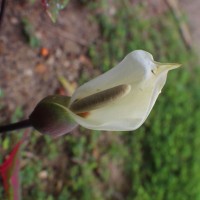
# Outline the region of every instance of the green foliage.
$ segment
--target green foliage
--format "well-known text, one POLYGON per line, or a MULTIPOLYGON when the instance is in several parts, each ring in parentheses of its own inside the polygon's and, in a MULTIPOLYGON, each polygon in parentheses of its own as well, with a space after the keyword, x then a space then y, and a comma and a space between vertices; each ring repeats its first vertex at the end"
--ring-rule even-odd
POLYGON ((23 111, 21 107, 16 107, 15 111, 12 115, 11 121, 14 122, 15 122, 23 117, 24 113, 23 115, 23 111))
MULTIPOLYGON (((139 154, 140 165, 137 167, 131 161, 135 157, 127 157, 127 163, 131 163, 126 166, 128 175, 133 178, 130 181, 133 188, 131 189, 127 199, 132 199, 129 197, 135 197, 135 199, 176 199, 180 200, 187 199, 198 199, 200 188, 198 171, 200 170, 199 161, 199 144, 200 140, 198 135, 200 126, 198 124, 200 114, 198 110, 195 110, 199 107, 198 96, 198 85, 192 82, 192 78, 187 69, 181 72, 176 73, 169 77, 168 83, 158 101, 154 109, 144 127, 143 134, 143 138, 138 140, 138 135, 141 130, 137 131, 134 135, 130 134, 126 134, 124 138, 131 155, 135 155, 135 144, 136 142, 140 143, 139 154)), ((200 74, 199 69, 196 73, 200 74)))
POLYGON ((159 200, 165 199, 170 200, 198 199, 200 192, 200 177, 197 172, 200 170, 199 159, 200 150, 199 145, 200 140, 199 135, 200 128, 199 123, 200 118, 199 103, 199 78, 200 71, 194 65, 195 58, 192 53, 186 50, 184 45, 180 38, 177 27, 170 13, 165 14, 162 18, 141 18, 141 12, 146 11, 144 6, 136 8, 129 14, 128 10, 124 9, 114 17, 115 22, 103 15, 98 18, 101 29, 104 37, 104 41, 100 47, 91 47, 90 54, 93 58, 96 65, 101 66, 102 71, 107 71, 110 67, 115 65, 116 60, 120 60, 129 52, 135 49, 144 49, 154 54, 157 61, 179 62, 183 64, 183 68, 169 73, 167 84, 159 98, 150 116, 145 125, 135 132, 125 133, 120 137, 123 142, 124 150, 128 154, 123 157, 125 170, 129 187, 126 191, 125 199, 146 200, 154 199, 159 200), (188 69, 193 65, 192 69, 188 69))
POLYGON ((32 24, 31 23, 28 18, 23 18, 22 21, 22 30, 25 37, 29 45, 33 48, 39 47, 40 46, 40 42, 38 38, 36 37, 34 28, 32 24))
POLYGON ((69 1, 70 0, 45 0, 46 4, 47 5, 44 5, 46 9, 49 16, 53 22, 56 22, 56 20, 58 16, 60 11, 66 7, 69 1))

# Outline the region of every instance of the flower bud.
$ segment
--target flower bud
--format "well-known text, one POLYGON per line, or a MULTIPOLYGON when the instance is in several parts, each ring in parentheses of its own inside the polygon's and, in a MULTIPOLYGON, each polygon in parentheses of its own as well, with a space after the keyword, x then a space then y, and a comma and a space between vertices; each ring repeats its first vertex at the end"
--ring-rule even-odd
POLYGON ((74 120, 69 113, 68 106, 70 99, 70 97, 55 95, 51 96, 49 96, 45 98, 38 103, 36 107, 31 114, 29 118, 31 123, 34 128, 43 134, 46 134, 55 137, 57 137, 70 132, 78 125, 74 120))

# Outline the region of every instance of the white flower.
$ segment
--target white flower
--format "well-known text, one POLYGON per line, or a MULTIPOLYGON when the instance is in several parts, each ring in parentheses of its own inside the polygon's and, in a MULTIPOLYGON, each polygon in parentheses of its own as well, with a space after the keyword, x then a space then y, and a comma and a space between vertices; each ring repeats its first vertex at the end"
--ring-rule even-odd
POLYGON ((124 60, 111 70, 88 82, 78 88, 71 97, 57 95, 49 96, 39 102, 29 117, 30 124, 41 133, 57 137, 70 132, 79 124, 86 128, 96 130, 119 131, 123 131, 134 130, 140 127, 144 122, 148 116, 152 108, 166 81, 168 71, 180 66, 179 64, 159 63, 154 61, 151 54, 142 50, 138 50, 132 52, 125 57, 124 60))
POLYGON ((73 94, 69 104, 69 111, 75 121, 84 127, 95 130, 123 131, 134 130, 140 127, 144 122, 148 116, 152 108, 166 81, 168 71, 180 66, 180 64, 159 63, 154 61, 151 54, 142 50, 137 50, 128 54, 116 67, 79 87, 73 94))

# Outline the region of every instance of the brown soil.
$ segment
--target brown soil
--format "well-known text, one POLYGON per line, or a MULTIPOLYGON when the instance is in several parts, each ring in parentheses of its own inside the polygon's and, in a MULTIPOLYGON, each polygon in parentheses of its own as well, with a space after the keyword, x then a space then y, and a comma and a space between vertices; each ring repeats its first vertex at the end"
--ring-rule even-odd
POLYGON ((88 48, 98 37, 98 28, 94 21, 89 17, 87 7, 75 1, 71 1, 66 8, 60 14, 56 23, 54 25, 44 11, 39 1, 32 5, 29 3, 19 3, 22 1, 10 1, 7 5, 2 27, 1 26, 0 41, 0 86, 4 92, 3 105, 7 106, 4 113, 12 113, 16 108, 18 106, 22 107, 25 112, 25 116, 29 115, 34 105, 44 97, 50 94, 54 94, 59 91, 60 85, 58 78, 59 76, 63 76, 71 83, 76 83, 79 77, 80 69, 88 62, 86 55, 88 48), (35 31, 34 33, 40 41, 40 47, 36 48, 30 48, 23 33, 22 20, 27 17, 35 31), (46 48, 49 52, 48 56, 42 56, 40 53, 42 47, 46 48))

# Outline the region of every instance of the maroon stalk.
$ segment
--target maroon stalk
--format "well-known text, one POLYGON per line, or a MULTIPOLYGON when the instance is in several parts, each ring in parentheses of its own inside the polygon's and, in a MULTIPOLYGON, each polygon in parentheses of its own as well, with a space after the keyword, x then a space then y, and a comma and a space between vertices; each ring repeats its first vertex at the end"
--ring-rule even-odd
POLYGON ((29 119, 22 121, 11 124, 6 125, 2 126, 0 126, 0 133, 9 132, 7 131, 12 131, 25 128, 32 127, 31 123, 30 123, 29 119))

